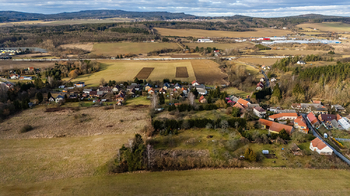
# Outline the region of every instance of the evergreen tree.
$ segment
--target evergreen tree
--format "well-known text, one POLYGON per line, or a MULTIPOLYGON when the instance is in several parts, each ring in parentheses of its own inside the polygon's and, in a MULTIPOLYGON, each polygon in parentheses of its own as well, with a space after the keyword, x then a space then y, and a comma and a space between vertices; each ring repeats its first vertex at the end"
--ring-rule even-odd
POLYGON ((279 87, 279 86, 278 82, 273 89, 273 93, 272 96, 274 96, 278 98, 278 100, 281 100, 282 98, 282 93, 279 87))
POLYGON ((48 92, 47 99, 50 99, 52 96, 50 92, 48 92))
POLYGON ((42 103, 43 101, 43 96, 41 92, 37 92, 39 93, 36 93, 35 98, 38 99, 39 103, 42 103))

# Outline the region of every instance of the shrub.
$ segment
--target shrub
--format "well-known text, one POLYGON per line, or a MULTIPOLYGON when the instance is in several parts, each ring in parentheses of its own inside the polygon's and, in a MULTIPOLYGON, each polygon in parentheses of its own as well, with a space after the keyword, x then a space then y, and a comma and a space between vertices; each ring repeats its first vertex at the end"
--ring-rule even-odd
POLYGON ((29 125, 25 125, 21 128, 20 133, 24 133, 32 130, 33 128, 33 127, 29 125))

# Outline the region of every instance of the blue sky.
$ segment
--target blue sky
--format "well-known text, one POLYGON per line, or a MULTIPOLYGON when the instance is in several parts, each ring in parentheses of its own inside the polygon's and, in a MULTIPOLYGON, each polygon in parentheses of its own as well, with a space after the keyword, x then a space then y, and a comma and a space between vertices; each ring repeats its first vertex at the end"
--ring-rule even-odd
POLYGON ((331 1, 327 0, 283 0, 224 0, 151 0, 95 0, 53 0, 49 1, 43 0, 0 0, 0 10, 5 11, 9 11, 7 10, 37 13, 43 13, 47 14, 51 13, 70 12, 85 10, 116 9, 131 11, 158 11, 183 12, 200 16, 229 16, 237 14, 250 16, 267 17, 272 17, 287 16, 314 13, 327 15, 350 16, 350 0, 344 0, 331 1))

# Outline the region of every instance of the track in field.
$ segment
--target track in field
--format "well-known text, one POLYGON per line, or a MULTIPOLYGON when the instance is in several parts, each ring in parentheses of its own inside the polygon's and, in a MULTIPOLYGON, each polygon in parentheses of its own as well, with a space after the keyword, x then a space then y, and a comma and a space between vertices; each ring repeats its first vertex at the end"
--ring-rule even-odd
POLYGON ((148 79, 148 78, 154 69, 154 67, 146 67, 142 68, 138 74, 137 74, 135 78, 141 79, 144 80, 144 79, 148 79))
POLYGON ((189 77, 187 69, 187 67, 176 67, 176 78, 187 78, 189 77))

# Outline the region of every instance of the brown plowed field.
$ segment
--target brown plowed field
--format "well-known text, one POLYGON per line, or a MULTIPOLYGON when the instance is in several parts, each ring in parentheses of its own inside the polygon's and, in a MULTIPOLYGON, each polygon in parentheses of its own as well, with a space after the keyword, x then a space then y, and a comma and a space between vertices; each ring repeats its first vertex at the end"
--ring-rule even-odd
POLYGON ((189 76, 187 71, 187 67, 176 67, 176 78, 188 78, 189 76))
POLYGON ((137 74, 135 78, 142 79, 142 80, 147 79, 148 79, 149 75, 151 74, 154 69, 154 67, 143 67, 145 68, 141 68, 143 69, 137 74))

